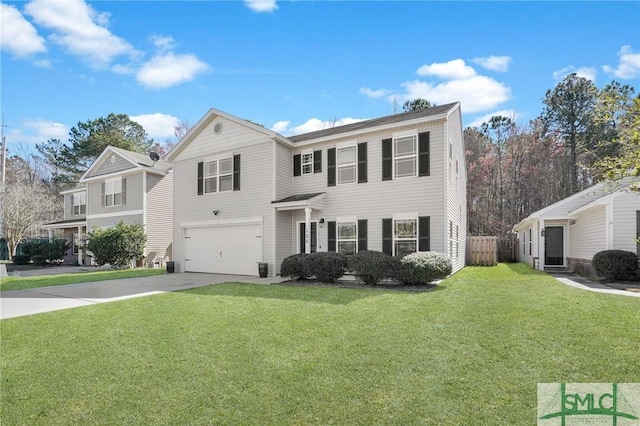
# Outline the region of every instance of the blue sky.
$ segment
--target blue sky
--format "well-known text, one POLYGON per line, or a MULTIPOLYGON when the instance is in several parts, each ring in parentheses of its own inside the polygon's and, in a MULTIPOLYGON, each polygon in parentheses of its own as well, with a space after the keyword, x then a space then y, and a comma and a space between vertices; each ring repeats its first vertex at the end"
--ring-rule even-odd
POLYGON ((1 3, 1 102, 8 147, 15 152, 18 144, 29 147, 53 137, 65 140, 72 125, 112 113, 126 113, 141 124, 157 142, 172 138, 173 126, 184 119, 194 124, 212 107, 258 123, 286 135, 319 129, 333 121, 339 124, 391 114, 406 100, 422 97, 438 104, 461 101, 465 126, 478 124, 495 113, 512 116, 524 124, 542 112, 542 97, 571 71, 591 79, 600 87, 614 79, 640 90, 640 2, 505 2, 333 1, 136 1, 33 0, 1 3))

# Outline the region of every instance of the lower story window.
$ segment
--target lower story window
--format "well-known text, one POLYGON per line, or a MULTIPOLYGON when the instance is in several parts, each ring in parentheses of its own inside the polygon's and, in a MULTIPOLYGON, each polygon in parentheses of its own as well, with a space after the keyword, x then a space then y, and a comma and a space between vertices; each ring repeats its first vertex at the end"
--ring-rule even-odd
POLYGON ((393 235, 394 239, 394 254, 397 255, 405 253, 413 253, 417 251, 418 244, 417 243, 418 238, 417 225, 417 219, 394 219, 394 231, 393 235))
POLYGON ((349 256, 355 254, 357 251, 357 222, 337 222, 337 252, 349 256))

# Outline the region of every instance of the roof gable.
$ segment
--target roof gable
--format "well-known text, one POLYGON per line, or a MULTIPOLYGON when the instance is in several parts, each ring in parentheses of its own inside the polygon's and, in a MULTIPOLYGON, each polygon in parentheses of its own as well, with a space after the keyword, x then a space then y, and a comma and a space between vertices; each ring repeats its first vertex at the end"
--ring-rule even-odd
POLYGON ((106 148, 83 175, 80 179, 80 182, 85 182, 99 177, 121 173, 129 173, 134 170, 145 170, 153 173, 165 175, 171 168, 171 164, 161 160, 156 162, 144 154, 134 152, 111 146, 107 146, 106 148))

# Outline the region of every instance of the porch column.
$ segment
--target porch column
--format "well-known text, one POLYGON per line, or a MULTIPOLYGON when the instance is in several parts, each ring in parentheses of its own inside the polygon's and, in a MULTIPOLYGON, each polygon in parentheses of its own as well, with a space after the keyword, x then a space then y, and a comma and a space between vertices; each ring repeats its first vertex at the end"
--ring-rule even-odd
POLYGON ((53 230, 50 228, 47 229, 48 233, 48 240, 51 241, 53 240, 53 230))
POLYGON ((539 235, 538 239, 539 243, 538 251, 539 255, 538 270, 544 270, 545 266, 545 239, 546 237, 542 234, 545 230, 545 223, 543 219, 539 221, 539 235))
POLYGON ((305 207, 305 253, 307 254, 311 253, 311 212, 313 210, 309 207, 305 207))
POLYGON ((82 240, 81 235, 82 237, 82 226, 78 226, 77 233, 78 237, 76 241, 74 242, 77 244, 78 248, 78 265, 82 266, 83 264, 83 254, 82 245, 81 247, 80 243, 82 240))

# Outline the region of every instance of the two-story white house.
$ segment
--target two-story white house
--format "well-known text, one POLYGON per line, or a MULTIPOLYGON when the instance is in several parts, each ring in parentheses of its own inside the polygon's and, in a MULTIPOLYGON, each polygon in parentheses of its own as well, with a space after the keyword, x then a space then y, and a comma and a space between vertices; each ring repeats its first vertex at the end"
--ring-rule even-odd
POLYGON ((151 265, 156 260, 162 263, 171 258, 173 213, 172 200, 172 180, 171 165, 163 160, 154 160, 146 155, 108 146, 84 174, 81 178, 79 187, 62 193, 64 197, 64 220, 42 226, 51 232, 57 228, 64 238, 72 242, 72 247, 65 259, 65 263, 90 264, 90 258, 82 249, 81 239, 93 229, 111 227, 121 221, 127 224, 140 224, 144 226, 147 239, 144 254, 144 264, 151 265))
POLYGON ((464 266, 467 221, 466 210, 466 174, 460 104, 454 103, 422 110, 397 114, 305 134, 288 137, 212 108, 164 158, 173 165, 173 231, 173 258, 177 271, 258 275, 258 262, 268 263, 270 276, 278 274, 282 260, 291 254, 318 251, 335 251, 348 255, 365 249, 382 251, 389 254, 430 250, 449 254, 455 272, 464 266))

